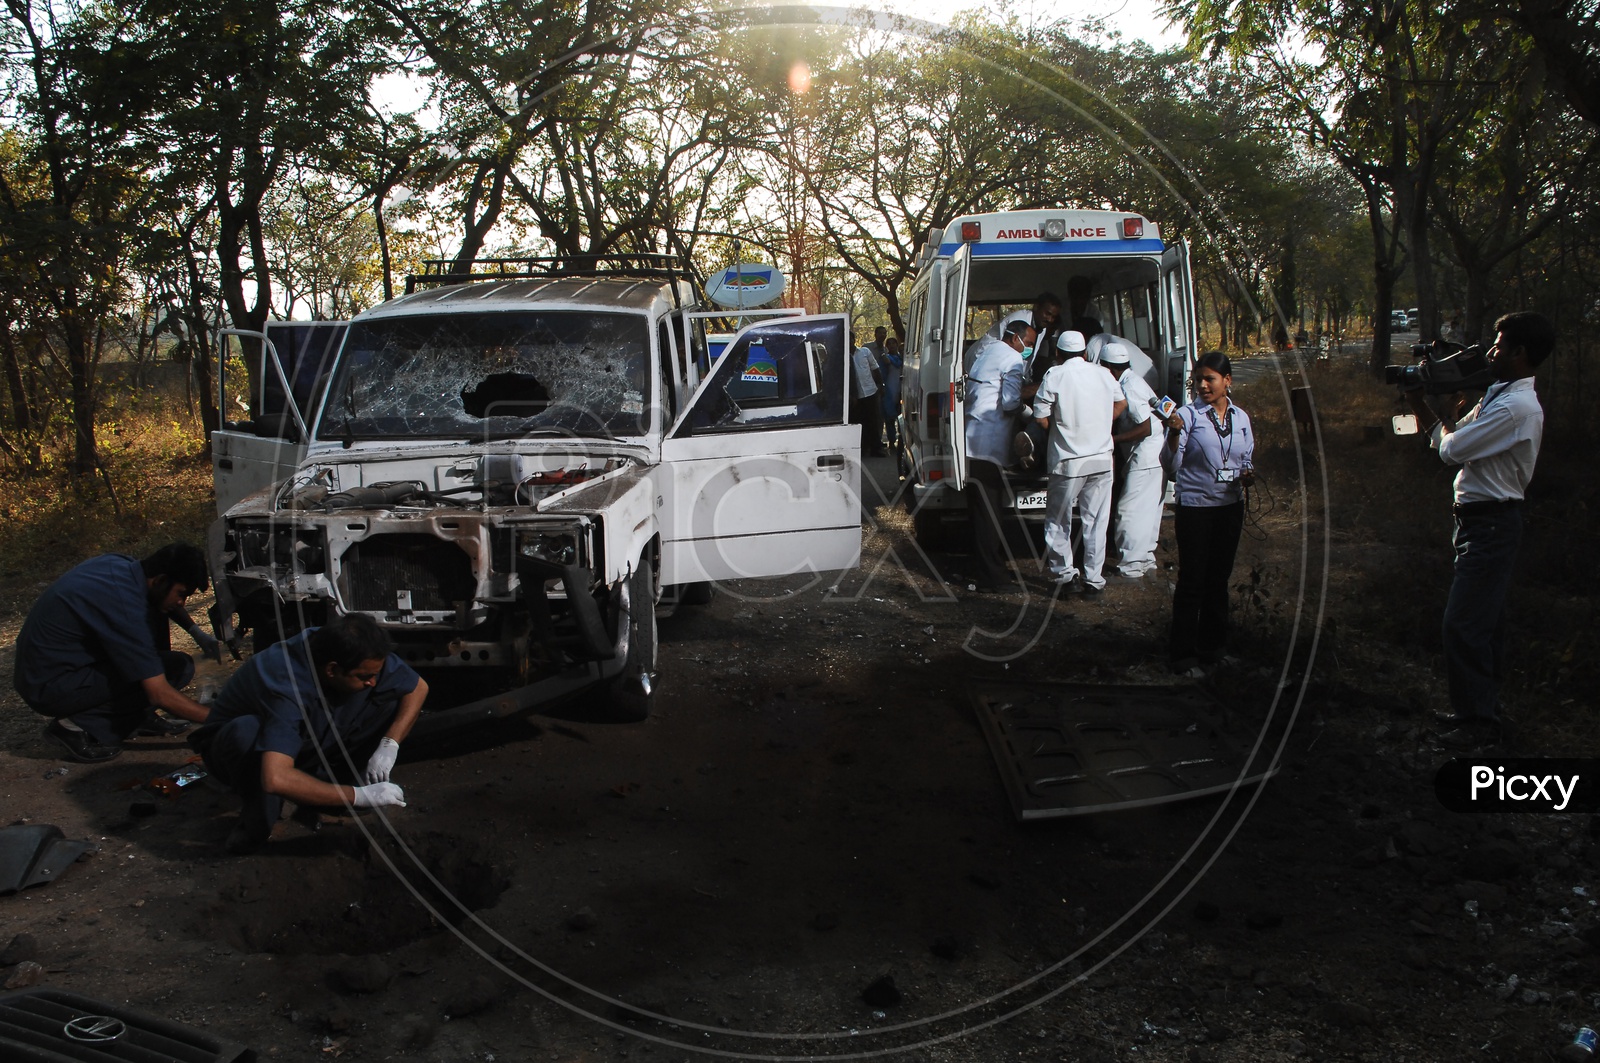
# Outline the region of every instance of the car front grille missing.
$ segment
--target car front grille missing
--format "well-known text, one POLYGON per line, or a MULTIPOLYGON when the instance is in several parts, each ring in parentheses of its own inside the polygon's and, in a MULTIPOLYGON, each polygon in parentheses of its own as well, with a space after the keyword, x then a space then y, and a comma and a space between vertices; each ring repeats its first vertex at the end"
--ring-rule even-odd
POLYGON ((351 545, 343 556, 339 580, 341 593, 348 609, 361 612, 391 611, 401 607, 401 600, 408 600, 411 611, 430 612, 451 612, 475 597, 476 583, 469 556, 456 545, 427 535, 398 534, 377 536, 351 545))
POLYGON ((243 1046, 219 1039, 192 1028, 128 1008, 66 992, 42 987, 0 994, 0 1058, 10 1063, 76 1063, 89 1060, 98 1063, 250 1063, 256 1054, 243 1046))

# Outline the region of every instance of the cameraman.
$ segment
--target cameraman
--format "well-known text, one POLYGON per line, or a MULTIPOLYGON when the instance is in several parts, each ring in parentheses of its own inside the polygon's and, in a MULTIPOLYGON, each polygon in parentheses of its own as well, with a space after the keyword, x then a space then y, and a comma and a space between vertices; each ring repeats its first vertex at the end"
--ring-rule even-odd
POLYGON ((1442 623, 1452 713, 1445 721, 1454 727, 1439 737, 1442 745, 1467 750, 1498 742, 1502 736, 1497 690, 1504 667, 1504 609, 1523 528, 1522 502, 1540 447, 1544 418, 1534 387, 1535 370, 1553 350, 1556 332, 1550 321, 1538 313, 1520 312, 1503 316, 1495 322, 1496 340, 1487 357, 1495 378, 1479 403, 1458 420, 1433 414, 1420 389, 1407 392, 1412 407, 1443 461, 1462 467, 1454 482, 1454 575, 1442 623))

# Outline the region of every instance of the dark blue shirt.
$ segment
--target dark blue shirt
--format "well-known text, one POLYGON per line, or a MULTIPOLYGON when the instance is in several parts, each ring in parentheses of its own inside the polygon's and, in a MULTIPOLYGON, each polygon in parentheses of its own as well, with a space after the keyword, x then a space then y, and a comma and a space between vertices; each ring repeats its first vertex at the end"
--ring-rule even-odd
POLYGON ((375 686, 359 690, 339 701, 329 701, 319 681, 308 642, 314 627, 253 655, 229 680, 214 702, 206 727, 219 726, 241 716, 254 715, 263 720, 254 751, 280 753, 296 759, 304 749, 319 748, 332 759, 342 756, 334 732, 347 737, 388 723, 374 719, 377 715, 393 716, 398 698, 414 691, 420 679, 416 672, 392 652, 387 656, 375 686))
POLYGON ((131 685, 165 674, 161 658, 157 655, 149 622, 148 584, 139 560, 124 555, 108 554, 85 561, 56 580, 30 609, 16 642, 14 685, 25 700, 36 704, 46 699, 48 685, 88 669, 95 669, 131 685))

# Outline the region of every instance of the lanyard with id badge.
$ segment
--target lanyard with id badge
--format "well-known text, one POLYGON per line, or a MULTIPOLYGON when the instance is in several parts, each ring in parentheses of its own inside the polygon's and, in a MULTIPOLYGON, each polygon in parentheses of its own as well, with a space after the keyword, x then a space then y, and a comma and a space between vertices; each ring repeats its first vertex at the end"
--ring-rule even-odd
POLYGON ((1215 482, 1222 484, 1230 484, 1236 482, 1239 470, 1229 467, 1233 442, 1233 408, 1230 404, 1224 417, 1219 420, 1214 409, 1208 407, 1206 412, 1219 439, 1219 450, 1222 460, 1220 467, 1214 467, 1215 482))

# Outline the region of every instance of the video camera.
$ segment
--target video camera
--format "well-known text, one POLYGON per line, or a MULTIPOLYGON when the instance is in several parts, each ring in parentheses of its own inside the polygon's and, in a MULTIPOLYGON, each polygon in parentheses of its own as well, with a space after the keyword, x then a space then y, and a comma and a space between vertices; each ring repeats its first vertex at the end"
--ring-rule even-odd
POLYGON ((1441 340, 1430 343, 1413 344, 1411 350, 1418 363, 1411 365, 1389 365, 1384 368, 1385 383, 1398 386, 1402 392, 1421 390, 1430 395, 1450 394, 1455 392, 1484 390, 1496 380, 1494 370, 1489 366, 1487 350, 1480 346, 1465 347, 1441 340))

